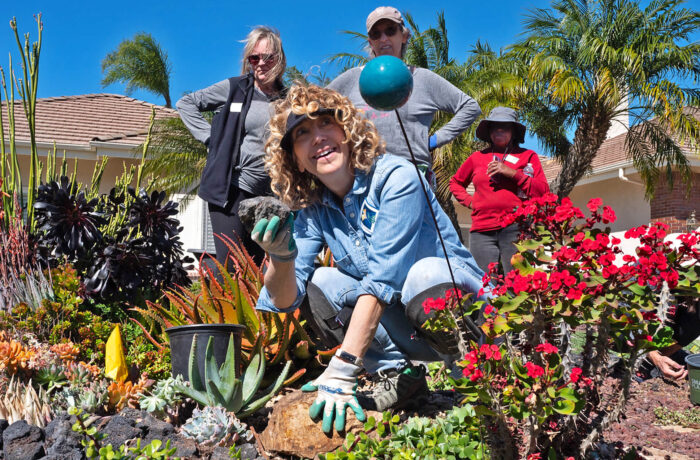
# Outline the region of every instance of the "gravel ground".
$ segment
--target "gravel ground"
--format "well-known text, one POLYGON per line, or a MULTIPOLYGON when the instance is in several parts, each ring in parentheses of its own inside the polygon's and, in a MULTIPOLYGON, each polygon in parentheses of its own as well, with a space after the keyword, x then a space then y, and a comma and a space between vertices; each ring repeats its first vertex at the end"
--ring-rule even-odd
POLYGON ((632 383, 631 390, 631 396, 622 418, 604 431, 601 441, 611 444, 617 444, 619 453, 622 446, 625 451, 634 446, 638 453, 649 459, 700 459, 700 427, 688 428, 677 426, 661 426, 656 424, 657 419, 654 413, 654 408, 661 407, 674 411, 690 410, 693 406, 689 399, 689 386, 687 380, 680 383, 674 383, 658 378, 654 378, 641 383, 632 383))

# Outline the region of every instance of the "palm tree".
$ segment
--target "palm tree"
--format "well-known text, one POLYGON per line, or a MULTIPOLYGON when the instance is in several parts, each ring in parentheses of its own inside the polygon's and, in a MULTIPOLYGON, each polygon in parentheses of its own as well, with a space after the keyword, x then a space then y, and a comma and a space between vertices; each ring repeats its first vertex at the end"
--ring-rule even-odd
POLYGON ((588 170, 616 117, 629 115, 631 121, 624 148, 645 181, 647 197, 651 197, 661 175, 661 168, 666 170, 669 183, 674 169, 678 169, 684 182, 690 187, 689 163, 681 148, 684 144, 697 153, 700 139, 700 123, 687 108, 700 107, 700 90, 696 87, 700 77, 700 44, 688 41, 700 24, 700 13, 680 7, 682 0, 654 0, 644 9, 634 0, 555 0, 551 9, 534 9, 526 17, 524 25, 527 32, 523 40, 511 47, 514 72, 522 78, 521 109, 529 126, 548 150, 561 162, 562 170, 552 189, 561 197, 565 197, 588 170), (567 140, 566 132, 574 129, 573 143, 567 140), (693 81, 692 87, 684 87, 676 81, 693 81))
POLYGON ((171 108, 171 100, 169 92, 169 82, 171 71, 171 66, 168 60, 167 54, 153 38, 150 34, 141 32, 134 35, 133 39, 127 39, 120 43, 117 49, 106 55, 102 62, 102 71, 105 75, 102 81, 103 88, 115 82, 127 83, 125 91, 128 96, 136 89, 141 89, 161 95, 165 98, 165 107, 171 108))
MULTIPOLYGON (((148 160, 145 164, 143 174, 152 176, 155 189, 165 192, 170 195, 176 193, 184 193, 184 197, 180 201, 180 206, 182 210, 198 192, 200 177, 206 161, 207 151, 206 146, 194 138, 179 117, 171 117, 155 120, 147 152, 148 160)), ((205 117, 211 120, 213 113, 204 113, 205 117)), ((142 145, 136 150, 141 152, 142 145)))

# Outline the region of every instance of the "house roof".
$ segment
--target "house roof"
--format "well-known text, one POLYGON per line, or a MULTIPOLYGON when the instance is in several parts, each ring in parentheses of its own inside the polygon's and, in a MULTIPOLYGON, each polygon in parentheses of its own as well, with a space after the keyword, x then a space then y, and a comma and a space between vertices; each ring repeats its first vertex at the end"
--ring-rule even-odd
MULTIPOLYGON (((586 173, 584 177, 589 177, 606 170, 616 167, 627 167, 633 164, 632 160, 628 158, 625 149, 625 144, 627 132, 605 140, 599 149, 591 164, 591 171, 586 173)), ((558 176, 561 169, 561 165, 557 159, 548 159, 542 161, 543 172, 550 183, 558 176)), ((700 110, 692 107, 684 107, 683 112, 693 115, 700 120, 700 110)), ((687 142, 680 146, 685 153, 692 150, 691 145, 687 142)))
MULTIPOLYGON (((626 133, 624 133, 604 141, 598 151, 591 164, 591 168, 594 173, 607 168, 619 165, 620 167, 627 166, 633 163, 627 158, 624 146, 625 145, 626 133)), ((561 170, 561 165, 559 161, 555 159, 548 159, 541 162, 547 180, 551 183, 558 175, 561 170)))
MULTIPOLYGON (((76 145, 90 147, 95 143, 121 144, 125 147, 135 147, 145 140, 151 115, 151 107, 156 109, 156 118, 176 116, 177 111, 122 95, 101 93, 84 95, 55 97, 38 99, 36 103, 36 139, 38 143, 50 143, 76 145)), ((15 103, 15 124, 16 140, 28 142, 30 138, 28 126, 21 101, 15 103)), ((7 101, 3 101, 2 114, 5 134, 7 138, 8 126, 7 101)))

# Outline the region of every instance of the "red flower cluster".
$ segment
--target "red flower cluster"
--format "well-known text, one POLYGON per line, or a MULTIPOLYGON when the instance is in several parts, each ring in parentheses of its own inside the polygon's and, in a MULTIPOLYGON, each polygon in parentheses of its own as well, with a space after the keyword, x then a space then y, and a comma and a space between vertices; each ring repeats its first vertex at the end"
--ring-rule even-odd
POLYGON ((545 354, 558 353, 559 349, 555 346, 551 344, 545 342, 536 346, 535 351, 537 352, 541 352, 545 354))
POLYGON ((569 379, 570 383, 577 383, 580 379, 582 384, 588 386, 592 385, 592 381, 590 378, 584 377, 582 375, 582 369, 577 367, 574 367, 571 372, 570 377, 569 379))
POLYGON ((432 310, 439 311, 444 310, 447 304, 445 298, 427 298, 422 304, 425 314, 429 314, 432 310))
POLYGON ((531 362, 527 362, 525 365, 527 372, 528 376, 532 378, 537 378, 543 375, 544 375, 544 368, 531 362))
POLYGON ((500 361, 502 359, 502 355, 498 346, 494 345, 483 344, 479 349, 473 349, 465 355, 466 366, 463 369, 463 375, 469 378, 471 382, 475 382, 484 376, 483 372, 478 367, 479 363, 488 360, 500 361))

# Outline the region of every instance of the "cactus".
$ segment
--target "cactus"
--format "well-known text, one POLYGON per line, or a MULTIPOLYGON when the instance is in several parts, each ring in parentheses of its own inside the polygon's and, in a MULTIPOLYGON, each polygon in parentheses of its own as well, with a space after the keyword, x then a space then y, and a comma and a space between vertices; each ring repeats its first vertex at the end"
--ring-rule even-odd
POLYGON ((198 443, 207 446, 219 446, 224 444, 231 440, 235 442, 240 438, 247 442, 251 441, 253 437, 252 433, 247 428, 233 413, 226 411, 222 406, 207 406, 203 410, 195 409, 192 416, 181 428, 182 434, 193 439, 198 443))
POLYGON ((182 385, 176 385, 177 391, 194 400, 203 406, 220 406, 240 417, 248 415, 262 407, 281 387, 290 369, 291 361, 288 361, 274 383, 265 391, 265 395, 257 400, 252 400, 261 385, 265 370, 265 360, 260 340, 255 345, 254 352, 249 364, 241 378, 236 377, 236 364, 233 334, 230 335, 226 358, 223 364, 218 368, 213 352, 213 337, 209 338, 205 354, 205 374, 203 380, 200 375, 196 359, 197 341, 196 333, 193 338, 189 359, 189 380, 190 386, 182 385))
POLYGON ((12 376, 10 382, 4 395, 0 397, 0 419, 4 419, 11 423, 20 420, 26 420, 28 424, 44 427, 53 417, 48 395, 41 387, 37 393, 32 386, 31 380, 26 384, 12 376))

